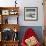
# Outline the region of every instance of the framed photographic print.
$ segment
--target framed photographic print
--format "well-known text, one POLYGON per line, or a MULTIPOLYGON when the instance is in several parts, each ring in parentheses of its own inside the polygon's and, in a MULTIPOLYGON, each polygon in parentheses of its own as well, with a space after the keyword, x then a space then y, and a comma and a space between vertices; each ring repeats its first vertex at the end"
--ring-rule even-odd
POLYGON ((9 15, 9 10, 2 10, 2 15, 9 15))
POLYGON ((34 21, 38 20, 38 8, 36 7, 24 7, 24 20, 30 21, 34 21))

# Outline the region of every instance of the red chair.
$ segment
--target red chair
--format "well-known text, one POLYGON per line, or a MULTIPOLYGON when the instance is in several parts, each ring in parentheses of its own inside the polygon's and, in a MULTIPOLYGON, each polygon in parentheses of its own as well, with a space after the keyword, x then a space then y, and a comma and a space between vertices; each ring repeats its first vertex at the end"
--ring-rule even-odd
MULTIPOLYGON (((31 28, 27 29, 25 33, 23 38, 22 39, 21 46, 27 46, 27 43, 26 45, 25 40, 33 36, 37 39, 37 35, 36 34, 33 30, 34 29, 31 28)), ((34 46, 41 46, 40 42, 37 40, 38 41, 36 45, 34 46)))

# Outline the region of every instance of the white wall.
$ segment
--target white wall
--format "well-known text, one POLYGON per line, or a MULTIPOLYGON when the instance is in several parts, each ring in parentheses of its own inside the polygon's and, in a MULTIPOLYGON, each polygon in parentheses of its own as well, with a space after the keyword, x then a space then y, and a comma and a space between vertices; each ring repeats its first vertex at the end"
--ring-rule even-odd
MULTIPOLYGON (((19 12, 19 16, 20 14, 19 19, 19 24, 22 26, 43 26, 43 16, 44 18, 43 11, 42 1, 43 2, 42 0, 23 0, 19 1, 21 0, 17 0, 18 4, 19 5, 16 5, 20 7, 19 12), (24 7, 38 7, 38 21, 24 21, 24 7)), ((14 6, 15 5, 14 1, 16 0, 0 0, 0 6, 4 7, 5 5, 5 7, 10 6, 14 6)))
POLYGON ((14 6, 15 3, 13 2, 16 0, 0 0, 0 6, 2 7, 6 6, 4 7, 13 6, 14 6))
POLYGON ((21 12, 20 17, 19 19, 21 24, 19 25, 26 26, 43 26, 43 16, 44 18, 43 11, 42 0, 24 0, 24 6, 21 11, 20 14, 21 12), (24 21, 24 7, 38 7, 38 21, 24 21), (21 21, 20 19, 21 17, 21 21))

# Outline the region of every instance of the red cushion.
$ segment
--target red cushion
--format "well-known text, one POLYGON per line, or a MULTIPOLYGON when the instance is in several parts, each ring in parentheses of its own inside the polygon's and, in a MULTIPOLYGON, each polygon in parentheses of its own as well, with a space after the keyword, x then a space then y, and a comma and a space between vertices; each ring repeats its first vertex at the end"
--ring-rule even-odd
POLYGON ((22 44, 21 42, 22 46, 26 46, 25 39, 29 39, 27 38, 34 36, 36 37, 37 36, 33 29, 32 28, 28 28, 25 33, 24 37, 22 39, 22 44))

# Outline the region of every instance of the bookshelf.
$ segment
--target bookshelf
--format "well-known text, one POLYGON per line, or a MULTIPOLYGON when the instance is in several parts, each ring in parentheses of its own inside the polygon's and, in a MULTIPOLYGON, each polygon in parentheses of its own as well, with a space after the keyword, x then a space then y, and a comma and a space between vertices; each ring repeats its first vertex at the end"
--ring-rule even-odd
MULTIPOLYGON (((11 35, 12 37, 11 38, 14 38, 7 41, 7 40, 5 40, 3 39, 2 35, 4 35, 5 37, 4 32, 6 32, 7 35, 6 37, 9 35, 7 33, 9 31, 9 32, 12 32, 14 35, 16 34, 16 37, 18 34, 17 34, 19 31, 18 17, 19 17, 19 7, 0 7, 0 34, 1 36, 0 36, 1 38, 0 38, 0 46, 18 46, 18 42, 20 41, 18 39, 16 40, 16 38, 15 38, 15 40, 14 39, 15 36, 13 37, 12 34, 11 35), (11 19, 9 17, 13 17, 13 18, 11 18, 11 19), (11 21, 13 21, 11 22, 11 21), (16 19, 15 19, 16 18, 16 19), (10 19, 10 20, 9 19, 10 19), (13 19, 13 20, 12 19, 13 19), (14 23, 13 23, 14 22, 14 23)), ((6 38, 6 39, 9 39, 9 38, 6 38)))

